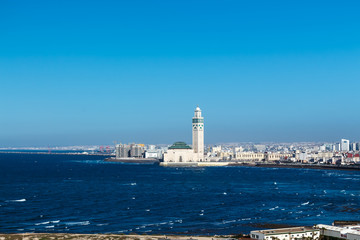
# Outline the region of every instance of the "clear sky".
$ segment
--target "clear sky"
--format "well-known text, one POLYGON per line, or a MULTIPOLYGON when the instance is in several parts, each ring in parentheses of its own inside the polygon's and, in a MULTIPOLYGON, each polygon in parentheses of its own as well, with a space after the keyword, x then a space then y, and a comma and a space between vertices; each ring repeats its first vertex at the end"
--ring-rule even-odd
POLYGON ((181 140, 191 143, 191 118, 197 104, 202 108, 205 119, 205 143, 255 141, 338 141, 343 137, 360 142, 360 113, 359 109, 360 69, 360 1, 296 1, 240 0, 198 1, 194 0, 148 1, 129 0, 115 1, 86 1, 66 0, 42 1, 0 0, 0 147, 17 146, 47 146, 84 144, 110 144, 115 140, 119 142, 168 143, 181 140))

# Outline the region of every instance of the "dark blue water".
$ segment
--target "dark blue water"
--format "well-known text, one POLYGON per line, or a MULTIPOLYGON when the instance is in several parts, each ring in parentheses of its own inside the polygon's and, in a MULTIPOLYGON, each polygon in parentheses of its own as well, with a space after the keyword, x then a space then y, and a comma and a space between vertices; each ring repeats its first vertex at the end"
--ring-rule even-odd
POLYGON ((252 223, 273 223, 297 225, 311 225, 319 223, 331 223, 334 219, 351 220, 360 220, 360 172, 324 170, 280 169, 240 167, 176 168, 165 168, 154 165, 138 165, 102 162, 102 156, 89 156, 14 154, 0 153, 0 232, 65 232, 88 233, 150 233, 221 234, 245 233, 255 228, 252 223))

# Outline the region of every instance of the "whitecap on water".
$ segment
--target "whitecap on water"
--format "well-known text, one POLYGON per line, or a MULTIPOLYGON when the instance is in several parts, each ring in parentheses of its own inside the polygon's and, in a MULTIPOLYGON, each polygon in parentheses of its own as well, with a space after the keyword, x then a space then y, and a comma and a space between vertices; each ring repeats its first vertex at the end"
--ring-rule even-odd
POLYGON ((102 226, 109 225, 109 223, 105 223, 101 224, 97 224, 96 226, 102 226))
POLYGON ((308 203, 310 202, 306 202, 301 204, 302 206, 310 204, 308 203))
POLYGON ((84 221, 80 222, 66 222, 65 224, 70 226, 81 225, 88 225, 91 223, 88 221, 84 221))
POLYGON ((61 222, 59 221, 61 220, 57 220, 53 221, 49 221, 37 223, 34 225, 38 225, 36 226, 41 225, 46 225, 52 223, 52 224, 57 223, 61 222))
POLYGON ((24 202, 27 200, 25 199, 20 199, 16 200, 8 200, 5 202, 24 202))

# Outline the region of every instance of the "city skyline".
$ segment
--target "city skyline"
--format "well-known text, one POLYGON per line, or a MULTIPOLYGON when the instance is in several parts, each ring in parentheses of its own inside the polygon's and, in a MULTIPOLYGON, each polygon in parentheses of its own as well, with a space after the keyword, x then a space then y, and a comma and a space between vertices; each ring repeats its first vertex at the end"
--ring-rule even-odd
POLYGON ((2 34, 0 41, 0 108, 2 112, 0 120, 0 147, 111 144, 115 141, 153 143, 172 143, 179 140, 191 143, 190 117, 197 104, 201 107, 206 118, 206 143, 235 142, 337 142, 343 138, 356 142, 360 141, 360 114, 356 107, 360 78, 359 60, 360 54, 360 18, 357 11, 360 3, 353 1, 341 4, 335 1, 303 1, 299 4, 280 1, 269 3, 265 1, 252 2, 228 1, 220 3, 215 1, 149 2, 144 1, 124 2, 59 2, 35 1, 31 3, 3 1, 0 8, 0 27, 2 34))

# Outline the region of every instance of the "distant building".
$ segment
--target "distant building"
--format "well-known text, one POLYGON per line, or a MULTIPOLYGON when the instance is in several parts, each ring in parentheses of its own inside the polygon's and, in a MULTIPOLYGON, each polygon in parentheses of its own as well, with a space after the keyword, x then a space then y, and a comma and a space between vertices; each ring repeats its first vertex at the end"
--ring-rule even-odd
POLYGON ((358 150, 357 147, 357 143, 352 143, 351 146, 350 150, 353 151, 357 151, 358 150))
POLYGON ((264 153, 246 152, 236 152, 236 160, 242 161, 245 162, 250 161, 248 162, 257 161, 264 161, 265 159, 265 155, 264 153))
POLYGON ((130 157, 135 157, 140 158, 138 157, 143 157, 144 149, 143 144, 131 144, 130 149, 130 157))
POLYGON ((167 151, 164 155, 164 162, 201 162, 205 161, 204 150, 204 119, 201 114, 201 110, 198 106, 194 111, 194 116, 192 119, 192 139, 193 143, 192 148, 183 142, 177 142, 170 146, 167 151))
POLYGON ((125 158, 129 157, 130 151, 130 146, 125 144, 118 144, 115 149, 116 151, 116 158, 125 158))
POLYGON ((263 230, 251 231, 250 236, 252 239, 265 240, 292 240, 313 239, 319 239, 320 237, 320 230, 311 228, 309 227, 294 227, 292 228, 285 228, 275 229, 263 230))
POLYGON ((337 143, 333 145, 332 150, 333 152, 337 152, 341 151, 341 144, 339 143, 337 143))
POLYGON ((129 145, 125 144, 118 144, 115 149, 116 153, 116 158, 122 158, 135 157, 140 158, 138 157, 143 157, 144 151, 144 145, 142 144, 133 144, 129 145))
POLYGON ((162 150, 158 149, 155 148, 155 145, 149 145, 148 149, 145 152, 145 158, 151 158, 160 159, 162 156, 162 150))
POLYGON ((341 144, 340 142, 341 147, 341 151, 344 152, 350 151, 350 141, 346 139, 341 139, 341 144))
POLYGON ((266 146, 264 145, 254 145, 254 149, 255 147, 256 151, 261 152, 265 152, 266 148, 266 146))

